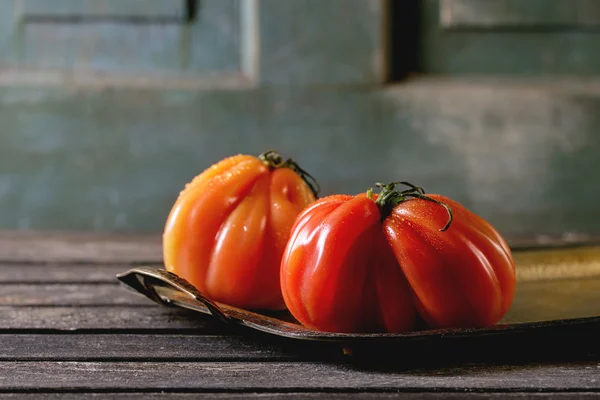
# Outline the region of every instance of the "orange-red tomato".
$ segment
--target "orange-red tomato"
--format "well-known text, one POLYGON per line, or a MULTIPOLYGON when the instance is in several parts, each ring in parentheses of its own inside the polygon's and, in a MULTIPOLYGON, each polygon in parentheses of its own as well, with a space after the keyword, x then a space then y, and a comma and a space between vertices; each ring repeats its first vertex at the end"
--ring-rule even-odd
POLYGON ((227 158, 212 166, 193 179, 179 195, 167 219, 163 235, 163 255, 166 269, 187 280, 208 298, 235 306, 253 309, 285 309, 279 283, 279 270, 281 258, 295 218, 305 207, 316 200, 317 191, 316 182, 292 160, 283 161, 276 153, 269 151, 258 157, 247 155, 238 155, 227 158))
POLYGON ((295 223, 281 264, 281 287, 287 307, 295 318, 304 325, 313 329, 336 332, 404 332, 414 329, 418 314, 432 328, 484 327, 497 323, 508 310, 512 302, 516 280, 514 263, 510 249, 499 233, 485 220, 447 197, 433 194, 426 196, 422 188, 407 184, 411 187, 403 192, 394 190, 395 184, 385 185, 379 195, 332 195, 318 200, 301 213, 295 223))

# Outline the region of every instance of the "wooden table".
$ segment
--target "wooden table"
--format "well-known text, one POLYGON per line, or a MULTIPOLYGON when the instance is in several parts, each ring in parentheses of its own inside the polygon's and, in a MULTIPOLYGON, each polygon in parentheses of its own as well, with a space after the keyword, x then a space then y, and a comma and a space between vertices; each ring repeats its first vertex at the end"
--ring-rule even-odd
POLYGON ((42 393, 51 398, 91 397, 96 398, 297 398, 343 398, 358 397, 371 399, 398 398, 485 398, 494 397, 539 398, 554 397, 559 398, 600 397, 600 357, 596 350, 574 357, 553 357, 554 349, 549 349, 545 357, 532 359, 482 360, 436 359, 435 354, 398 356, 386 362, 356 362, 353 357, 329 351, 322 347, 269 338, 240 329, 228 328, 208 317, 185 311, 161 307, 120 287, 114 275, 139 264, 159 264, 161 257, 159 236, 27 233, 0 232, 0 392, 10 398, 37 397, 42 393))

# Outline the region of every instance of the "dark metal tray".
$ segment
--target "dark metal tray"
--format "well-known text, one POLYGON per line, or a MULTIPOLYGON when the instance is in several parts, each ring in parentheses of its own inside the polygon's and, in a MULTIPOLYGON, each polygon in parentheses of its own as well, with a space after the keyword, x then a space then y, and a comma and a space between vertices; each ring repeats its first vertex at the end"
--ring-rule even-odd
POLYGON ((503 320, 493 327, 472 329, 418 330, 400 334, 377 333, 373 334, 351 334, 320 332, 303 327, 286 312, 266 313, 241 309, 207 299, 185 280, 161 268, 151 267, 134 268, 116 276, 125 287, 145 296, 159 304, 171 307, 179 307, 215 316, 225 323, 240 325, 269 334, 295 339, 355 343, 365 343, 387 341, 399 342, 426 338, 433 339, 493 336, 545 335, 558 333, 562 336, 572 333, 589 334, 600 329, 600 244, 554 248, 515 250, 514 254, 517 267, 517 287, 513 305, 503 320))

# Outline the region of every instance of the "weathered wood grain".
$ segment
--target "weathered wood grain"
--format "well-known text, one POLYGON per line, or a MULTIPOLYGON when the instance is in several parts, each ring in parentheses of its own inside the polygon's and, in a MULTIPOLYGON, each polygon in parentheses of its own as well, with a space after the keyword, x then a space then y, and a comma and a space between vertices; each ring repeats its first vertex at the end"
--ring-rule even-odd
POLYGON ((23 231, 0 231, 0 260, 14 262, 49 263, 75 263, 79 262, 96 264, 117 263, 121 265, 125 263, 160 263, 162 259, 162 246, 160 234, 135 235, 119 233, 73 232, 23 231))
MULTIPOLYGON (((13 283, 45 283, 49 284, 64 283, 116 283, 116 275, 136 266, 143 264, 161 268, 161 247, 159 235, 114 235, 86 232, 79 233, 19 231, 7 232, 0 232, 0 284, 13 283), (126 247, 123 243, 130 243, 126 247)), ((508 240, 515 248, 513 253, 517 266, 517 274, 519 282, 561 279, 572 279, 600 276, 600 247, 593 245, 597 240, 588 246, 571 248, 552 248, 530 251, 531 247, 542 246, 559 246, 590 238, 574 236, 554 239, 563 239, 554 241, 541 237, 536 240, 508 240)))
POLYGON ((251 390, 297 390, 324 389, 328 390, 371 389, 409 391, 462 390, 509 390, 528 391, 551 390, 600 390, 599 370, 597 362, 511 366, 505 365, 468 365, 437 369, 411 369, 395 371, 380 371, 355 368, 348 364, 326 364, 303 362, 135 362, 0 362, 0 389, 5 391, 34 389, 39 390, 57 389, 66 390, 137 390, 141 389, 200 390, 224 390, 228 391, 251 390))
POLYGON ((64 399, 69 400, 74 399, 87 398, 99 400, 119 398, 120 399, 147 399, 151 400, 186 399, 286 399, 290 398, 304 400, 327 399, 335 400, 350 399, 384 400, 388 399, 435 400, 441 399, 458 400, 513 399, 522 400, 540 400, 555 399, 560 400, 583 399, 597 399, 600 395, 593 392, 542 392, 534 393, 528 392, 518 393, 501 391, 497 392, 462 392, 456 393, 451 391, 431 392, 401 392, 394 390, 387 392, 369 392, 358 389, 354 391, 334 392, 329 391, 323 392, 281 392, 223 393, 216 392, 204 393, 200 392, 186 393, 169 392, 157 393, 148 392, 140 393, 129 393, 125 392, 111 393, 77 392, 77 394, 64 392, 60 393, 42 393, 38 392, 32 393, 0 393, 0 398, 15 399, 64 399))
POLYGON ((85 361, 118 360, 141 361, 162 360, 176 361, 180 360, 195 361, 236 360, 241 361, 298 359, 298 355, 285 352, 277 347, 240 336, 185 335, 109 334, 62 335, 42 334, 0 335, 0 360, 8 361, 45 360, 80 360, 85 361))
POLYGON ((600 168, 600 138, 596 133, 600 128, 600 84, 595 80, 540 80, 464 79, 418 79, 383 89, 349 88, 266 88, 244 91, 92 91, 63 88, 1 88, 0 118, 4 127, 0 142, 0 208, 12 211, 0 214, 0 228, 65 229, 160 232, 177 194, 192 177, 223 157, 237 153, 258 154, 271 147, 298 161, 304 168, 319 179, 324 195, 336 192, 360 193, 378 181, 407 180, 421 184, 430 192, 446 193, 492 222, 507 237, 532 237, 540 235, 600 235, 600 212, 593 199, 600 197, 600 184, 590 174, 600 168))
POLYGON ((136 305, 149 306, 155 304, 147 298, 123 289, 115 278, 113 283, 85 284, 0 284, 0 306, 80 306, 84 305, 89 306, 126 305, 136 305))
POLYGON ((64 330, 68 331, 81 330, 157 330, 176 331, 184 333, 208 333, 221 328, 221 324, 217 322, 209 316, 180 310, 172 310, 157 306, 151 305, 147 307, 135 307, 123 306, 101 307, 86 306, 78 307, 20 307, 0 306, 0 331, 23 330, 64 330))
POLYGON ((544 28, 553 28, 557 30, 566 29, 580 29, 600 27, 600 4, 594 0, 493 0, 489 1, 483 0, 440 0, 440 16, 441 24, 444 28, 465 29, 481 28, 490 29, 512 27, 519 29, 544 28))
MULTIPOLYGON (((509 311, 503 319, 501 323, 532 322, 568 318, 594 317, 600 315, 600 278, 588 278, 581 279, 562 279, 518 282, 514 301, 509 311)), ((153 306, 163 309, 145 297, 124 289, 116 280, 111 283, 41 284, 0 284, 0 306, 17 306, 21 307, 44 306, 90 306, 99 307, 122 306, 153 306)))
MULTIPOLYGON (((9 260, 0 262, 0 284, 13 283, 44 283, 48 284, 65 283, 116 283, 116 275, 141 264, 162 268, 159 235, 142 236, 138 235, 127 236, 116 234, 111 241, 121 243, 125 240, 131 242, 131 253, 116 249, 110 244, 111 236, 81 231, 81 237, 87 237, 84 248, 98 248, 83 255, 78 241, 79 235, 60 232, 0 232, 0 260, 9 260), (107 263, 102 260, 123 259, 123 263, 107 263), (148 262, 141 261, 144 256, 155 260, 148 262), (52 247, 52 243, 58 243, 57 247, 52 247), (133 244, 139 241, 139 247, 133 244), (39 250, 31 251, 39 246, 39 250), (49 253, 42 253, 47 249, 49 253)), ((590 239, 583 237, 565 238, 560 242, 553 242, 545 238, 527 241, 508 240, 514 247, 513 255, 517 266, 517 277, 520 282, 562 279, 573 279, 600 276, 600 247, 592 245, 560 248, 559 246, 580 240, 590 239), (548 249, 531 251, 531 247, 548 246, 548 249)))
POLYGON ((61 283, 65 284, 90 283, 117 283, 116 275, 130 269, 133 265, 123 264, 92 264, 94 260, 89 260, 90 264, 42 264, 4 263, 0 262, 0 284, 31 284, 35 283, 54 284, 61 283))

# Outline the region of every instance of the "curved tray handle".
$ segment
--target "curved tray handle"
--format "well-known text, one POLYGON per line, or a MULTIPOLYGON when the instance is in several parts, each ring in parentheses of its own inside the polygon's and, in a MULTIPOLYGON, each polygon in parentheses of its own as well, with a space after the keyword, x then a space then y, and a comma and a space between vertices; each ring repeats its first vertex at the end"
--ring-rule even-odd
POLYGON ((156 286, 167 286, 203 304, 213 316, 217 317, 224 322, 229 322, 230 318, 212 301, 203 296, 195 287, 185 280, 172 273, 162 269, 151 267, 138 267, 117 275, 117 279, 133 289, 161 305, 172 307, 174 306, 170 300, 157 293, 156 286))
POLYGON ((137 294, 143 295, 161 305, 188 309, 215 316, 224 322, 243 325, 261 331, 276 335, 303 339, 322 340, 327 339, 331 336, 337 337, 337 335, 348 336, 347 334, 329 334, 311 330, 286 318, 282 315, 277 316, 243 309, 212 301, 204 296, 192 285, 184 279, 161 268, 141 266, 117 275, 117 279, 123 284, 125 288, 137 294))

